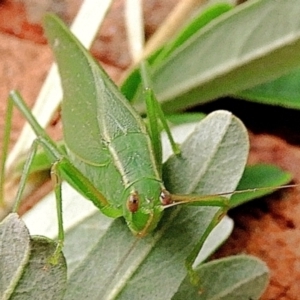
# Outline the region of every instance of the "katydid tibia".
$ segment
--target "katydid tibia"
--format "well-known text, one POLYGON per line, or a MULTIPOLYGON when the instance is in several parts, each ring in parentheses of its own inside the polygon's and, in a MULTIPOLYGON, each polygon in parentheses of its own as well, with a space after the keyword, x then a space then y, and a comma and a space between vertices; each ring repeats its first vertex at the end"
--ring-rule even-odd
MULTIPOLYGON (((37 136, 25 165, 17 198, 17 206, 38 145, 42 146, 53 164, 51 171, 55 187, 59 225, 59 251, 63 243, 64 234, 61 210, 61 181, 65 180, 84 196, 95 204, 105 215, 115 218, 123 216, 132 232, 141 237, 153 231, 156 227, 162 216, 164 209, 181 203, 193 203, 204 206, 220 206, 221 216, 226 210, 228 205, 226 195, 231 193, 221 195, 201 196, 183 196, 170 194, 165 187, 162 177, 161 147, 159 133, 157 129, 157 119, 161 119, 166 129, 167 127, 159 107, 153 96, 145 66, 142 70, 150 127, 146 127, 145 123, 86 50, 69 31, 62 22, 50 14, 45 20, 46 33, 51 44, 59 67, 64 93, 64 98, 62 104, 62 116, 64 136, 64 140, 67 151, 63 151, 53 142, 39 125, 18 93, 12 91, 9 101, 9 112, 13 104, 18 107, 32 127, 37 136), (62 51, 63 47, 68 47, 70 52, 62 51)), ((175 153, 176 145, 172 142, 175 153)))

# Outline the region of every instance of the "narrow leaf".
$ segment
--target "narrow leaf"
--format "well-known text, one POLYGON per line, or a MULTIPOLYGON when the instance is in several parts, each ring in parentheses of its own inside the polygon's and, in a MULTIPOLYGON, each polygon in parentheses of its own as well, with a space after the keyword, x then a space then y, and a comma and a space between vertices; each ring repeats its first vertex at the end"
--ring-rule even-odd
POLYGON ((238 193, 233 195, 230 200, 230 207, 232 208, 242 204, 246 202, 269 194, 273 192, 277 188, 281 185, 289 183, 293 179, 290 173, 284 171, 275 165, 261 164, 256 165, 246 167, 244 173, 238 186, 237 190, 258 189, 257 191, 238 193), (270 187, 270 189, 265 189, 266 187, 270 187), (260 190, 259 188, 264 188, 260 190))
POLYGON ((205 118, 206 115, 203 113, 179 113, 177 114, 168 115, 166 116, 167 120, 172 124, 170 125, 178 125, 187 123, 191 123, 198 122, 205 118))
MULTIPOLYGON (((227 11, 233 8, 233 3, 227 2, 229 3, 220 3, 212 4, 203 10, 201 9, 199 14, 194 16, 178 34, 174 38, 174 39, 150 55, 150 57, 146 60, 152 65, 158 65, 172 53, 192 36, 209 23, 216 18, 227 11)), ((141 79, 140 75, 139 68, 137 68, 132 72, 127 76, 121 86, 122 93, 129 99, 132 99, 137 92, 141 79)))
MULTIPOLYGON (((213 20, 221 15, 234 7, 228 3, 218 3, 207 8, 198 15, 194 17, 188 25, 169 43, 163 47, 158 51, 158 55, 154 54, 155 59, 152 63, 157 64, 157 62, 162 60, 169 56, 169 55, 185 42, 201 29, 213 20)), ((149 61, 154 59, 152 56, 149 61)))
POLYGON ((287 108, 300 109, 300 87, 299 83, 300 79, 300 70, 298 69, 288 74, 281 77, 270 82, 265 83, 246 90, 235 93, 234 97, 240 98, 254 102, 265 104, 282 106, 287 108))

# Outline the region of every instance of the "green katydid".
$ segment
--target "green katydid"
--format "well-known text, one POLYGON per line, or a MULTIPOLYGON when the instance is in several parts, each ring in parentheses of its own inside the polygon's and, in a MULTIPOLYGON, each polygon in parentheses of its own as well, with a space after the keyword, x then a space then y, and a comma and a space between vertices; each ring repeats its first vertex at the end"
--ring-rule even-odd
MULTIPOLYGON (((183 196, 170 194, 166 189, 162 180, 160 141, 157 128, 156 116, 163 120, 159 106, 153 98, 152 89, 146 89, 146 95, 148 111, 151 126, 148 131, 143 121, 99 66, 63 24, 55 16, 46 16, 46 31, 56 56, 59 66, 65 95, 62 107, 62 116, 64 132, 64 137, 67 153, 61 151, 38 124, 21 98, 16 92, 10 94, 10 107, 14 104, 19 108, 31 125, 38 137, 26 162, 17 199, 21 194, 33 159, 38 145, 42 145, 53 164, 52 169, 52 176, 55 183, 59 223, 59 241, 61 245, 64 238, 61 213, 61 179, 67 180, 79 192, 92 201, 105 215, 116 218, 123 216, 132 232, 141 237, 154 230, 162 216, 164 210, 179 203, 196 203, 205 206, 219 206, 223 214, 226 210, 226 198, 222 196, 183 196), (66 57, 64 51, 60 51, 61 47, 65 47, 65 42, 74 50, 66 57), (86 74, 78 73, 77 69, 80 64, 89 64, 89 69, 85 68, 86 74), (95 100, 85 99, 85 95, 96 95, 100 93, 104 96, 95 100), (75 77, 80 77, 81 82, 77 89, 73 89, 75 77), (80 100, 74 104, 76 97, 80 100), (75 65, 69 62, 76 61, 75 65)), ((149 86, 146 71, 142 68, 145 85, 149 86)))
MULTIPOLYGON (((143 236, 155 229, 165 208, 178 201, 185 202, 190 198, 172 195, 166 190, 161 178, 161 147, 155 123, 156 113, 161 110, 153 99, 152 89, 146 88, 146 95, 152 127, 148 131, 144 122, 103 71, 60 20, 53 16, 47 16, 45 20, 46 26, 46 32, 51 43, 59 66, 65 95, 62 107, 62 116, 64 132, 64 139, 68 154, 61 151, 51 140, 35 120, 18 93, 12 92, 10 96, 10 102, 15 104, 22 112, 38 137, 27 160, 17 199, 21 193, 38 145, 42 145, 53 164, 52 171, 57 197, 57 207, 61 207, 61 196, 60 187, 61 179, 65 180, 92 202, 106 215, 114 218, 123 216, 132 232, 139 236, 143 236), (70 55, 71 59, 80 62, 89 64, 91 74, 76 74, 76 64, 73 70, 64 68, 64 63, 69 60, 61 55, 60 47, 64 47, 64 43, 68 43, 73 46, 74 50, 70 55), (97 93, 96 89, 103 91, 103 97, 96 102, 88 101, 74 104, 75 95, 97 93), (76 91, 69 88, 72 73, 82 78, 82 84, 76 91), (88 82, 92 75, 95 81, 95 86, 88 82), (61 39, 52 33, 61 31, 61 39)), ((195 199, 206 205, 212 205, 225 207, 224 197, 209 197, 205 199, 195 199)), ((63 240, 63 232, 61 216, 59 211, 59 240, 63 240)), ((145 79, 147 74, 143 71, 145 79)), ((159 118, 163 119, 160 112, 159 118)))

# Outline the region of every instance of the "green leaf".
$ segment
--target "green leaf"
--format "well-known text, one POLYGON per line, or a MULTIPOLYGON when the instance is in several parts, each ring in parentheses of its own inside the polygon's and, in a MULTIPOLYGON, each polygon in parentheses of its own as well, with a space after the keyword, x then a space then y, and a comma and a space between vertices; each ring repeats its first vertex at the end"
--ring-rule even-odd
MULTIPOLYGON (((211 6, 209 6, 193 17, 186 25, 171 42, 168 43, 153 53, 148 59, 149 64, 154 65, 158 65, 179 47, 196 33, 202 28, 208 24, 216 18, 233 8, 233 3, 226 3, 222 2, 222 3, 211 4, 211 6)), ((141 79, 139 71, 139 67, 129 74, 129 75, 122 84, 121 89, 122 93, 129 99, 132 99, 137 92, 141 79)))
POLYGON ((151 64, 156 64, 161 61, 167 57, 185 42, 201 29, 213 20, 221 15, 234 7, 228 3, 217 3, 217 4, 210 6, 203 11, 201 10, 200 14, 196 15, 182 31, 169 43, 168 43, 160 49, 150 59, 150 60, 151 64), (151 62, 152 61, 151 60, 155 60, 151 62))
POLYGON ((240 179, 245 165, 249 149, 249 144, 246 130, 240 120, 235 117, 230 113, 225 111, 216 111, 199 123, 194 132, 181 147, 181 156, 172 155, 163 166, 163 179, 167 188, 174 193, 181 194, 193 194, 206 195, 232 191, 236 188, 236 184, 240 179), (210 182, 213 177, 215 179, 214 183, 210 182))
POLYGON ((62 253, 58 256, 58 264, 54 265, 49 263, 49 260, 55 251, 57 244, 45 237, 30 237, 27 229, 22 220, 20 220, 17 214, 10 214, 0 225, 0 291, 1 299, 9 299, 13 300, 20 299, 24 300, 44 299, 62 299, 66 286, 66 266, 64 257, 62 253))
POLYGON ((138 239, 132 236, 122 219, 115 220, 90 253, 86 253, 86 257, 79 266, 71 275, 65 299, 127 299, 133 297, 147 299, 169 299, 176 290, 181 281, 186 276, 185 260, 199 238, 215 213, 216 209, 193 208, 185 208, 178 214, 179 210, 168 211, 164 217, 162 224, 154 234, 143 239, 138 239))
MULTIPOLYGON (((71 269, 69 285, 66 294, 66 299, 105 299, 105 295, 120 295, 116 299, 135 298, 143 297, 143 299, 170 299, 177 290, 187 273, 185 262, 188 255, 193 251, 217 212, 217 208, 193 206, 167 210, 154 234, 143 239, 136 239, 128 230, 126 224, 120 219, 115 220, 111 223, 99 212, 81 222, 73 223, 71 231, 66 235, 65 250, 67 261, 71 263, 71 269)), ((247 154, 247 147, 235 140, 231 143, 220 143, 220 138, 215 137, 216 147, 204 149, 204 156, 212 157, 205 152, 218 148, 218 155, 223 151, 224 162, 219 161, 220 165, 212 165, 214 172, 208 170, 205 175, 209 175, 206 179, 207 189, 202 193, 217 192, 223 189, 230 190, 236 185, 239 179, 234 172, 242 174, 247 154), (218 191, 218 180, 223 172, 223 167, 233 172, 226 177, 227 187, 222 184, 218 191), (235 148, 234 154, 245 159, 239 158, 240 166, 238 171, 236 159, 228 159, 227 154, 231 153, 230 148, 235 148)), ((194 134, 196 139, 201 137, 204 144, 209 143, 211 139, 211 132, 224 138, 233 139, 230 134, 224 136, 224 130, 220 130, 223 126, 231 133, 231 129, 236 128, 236 137, 246 133, 243 125, 227 112, 218 112, 200 122, 194 134), (215 129, 209 128, 208 124, 210 124, 215 129), (210 134, 204 132, 210 129, 210 134)), ((71 209, 75 213, 74 204, 75 198, 79 197, 82 204, 90 203, 80 196, 68 195, 63 190, 64 200, 64 215, 69 215, 71 209)), ((43 215, 42 209, 31 210, 32 226, 36 225, 37 218, 44 220, 52 208, 46 207, 43 215)), ((215 249, 217 244, 223 242, 222 231, 218 233, 220 239, 208 246, 205 253, 211 253, 211 249, 215 249)), ((190 146, 183 144, 184 152, 191 150, 193 143, 193 133, 188 141, 190 146)), ((76 213, 82 213, 83 208, 79 206, 76 213)), ((224 229, 223 234, 226 238, 229 231, 224 229)), ((68 218, 74 221, 75 217, 73 215, 68 218)), ((196 174, 191 174, 192 178, 196 178, 196 174)), ((64 218, 66 227, 68 226, 66 218, 64 218)), ((173 172, 181 172, 180 168, 173 172)), ((44 229, 49 231, 49 226, 44 229)), ((41 229, 39 224, 37 229, 41 229)))
POLYGON ((171 123, 171 127, 173 125, 178 125, 187 123, 191 123, 198 122, 205 118, 206 115, 203 113, 182 113, 178 114, 166 115, 167 120, 171 123))
MULTIPOLYGON (((119 219, 112 222, 106 230, 97 237, 98 228, 97 223, 101 223, 102 216, 98 214, 84 221, 86 228, 84 232, 88 233, 87 251, 82 254, 81 259, 73 260, 72 271, 65 299, 76 299, 80 298, 97 299, 108 299, 112 298, 121 299, 135 298, 152 299, 170 299, 177 290, 181 282, 186 275, 185 260, 194 250, 218 211, 215 207, 198 207, 192 206, 167 210, 155 233, 142 239, 135 238, 126 227, 123 220, 119 219), (90 237, 96 238, 93 243, 90 237)), ((206 132, 210 126, 214 128, 214 134, 220 138, 213 139, 216 147, 209 147, 202 151, 210 153, 203 156, 212 157, 211 150, 215 151, 218 158, 224 152, 225 161, 217 159, 215 163, 210 165, 214 172, 208 170, 199 177, 200 182, 204 177, 207 187, 202 193, 216 192, 226 189, 234 189, 242 173, 246 160, 248 148, 246 131, 240 122, 228 112, 219 112, 213 114, 200 123, 195 131, 182 147, 182 154, 185 155, 194 150, 194 141, 201 138, 203 144, 208 143, 212 136, 206 132), (227 168, 232 171, 227 174, 226 186, 216 184, 218 178, 223 176, 223 168, 227 168), (231 147, 235 149, 235 158, 228 160, 227 158, 231 147), (233 137, 232 132, 236 132, 234 142, 228 143, 233 137), (242 136, 244 136, 244 143, 242 143, 242 136)), ((69 240, 69 233, 66 237, 66 257, 72 260, 73 252, 78 257, 75 241, 77 235, 77 240, 84 235, 80 223, 72 229, 72 246, 68 246, 69 240)), ((174 173, 183 172, 182 167, 178 166, 174 169, 174 173)), ((199 169, 193 169, 197 174, 189 174, 194 179, 198 175, 199 169)), ((214 242, 211 247, 215 249, 218 243, 214 242)), ((191 187, 187 186, 186 191, 191 187)))
MULTIPOLYGON (((102 237, 108 229, 113 220, 103 215, 97 210, 82 219, 77 221, 75 226, 73 226, 68 230, 64 247, 64 253, 68 263, 68 273, 70 277, 70 275, 86 257, 87 253, 91 252, 95 246, 95 243, 102 238, 102 237)), ((68 193, 69 197, 75 198, 79 196, 79 204, 83 202, 88 202, 77 194, 76 193, 73 197, 72 194, 68 193)))
MULTIPOLYGON (((153 85, 158 98, 161 102, 164 110, 170 112, 213 100, 218 97, 234 93, 277 78, 293 70, 300 65, 300 58, 298 54, 300 50, 300 25, 298 21, 298 16, 300 12, 300 6, 293 0, 259 0, 247 2, 224 14, 206 26, 190 39, 161 64, 153 69, 153 85)), ((145 106, 136 99, 136 104, 139 110, 143 111, 145 106)))
POLYGON ((200 266, 197 271, 201 279, 200 283, 197 287, 193 286, 189 283, 188 278, 186 278, 173 298, 173 300, 190 299, 213 300, 259 299, 267 285, 269 277, 268 267, 258 259, 253 257, 239 255, 241 256, 234 256, 213 261, 200 266))
POLYGON ((286 184, 292 180, 292 177, 290 173, 284 171, 275 165, 261 164, 246 167, 243 175, 237 189, 241 191, 249 189, 263 188, 261 190, 246 192, 238 193, 233 195, 230 200, 230 207, 232 208, 254 199, 267 195, 273 192, 281 185, 286 184))
POLYGON ((9 214, 0 224, 0 291, 1 299, 8 299, 12 293, 20 278, 29 259, 30 251, 30 239, 28 231, 24 223, 19 218, 17 214, 9 214))
POLYGON ((57 244, 53 241, 47 238, 39 236, 34 236, 31 241, 31 252, 28 264, 27 264, 23 274, 18 283, 10 299, 13 300, 24 300, 45 299, 58 300, 62 299, 66 288, 67 274, 66 262, 62 253, 59 255, 57 264, 51 264, 49 260, 55 251, 57 244))
POLYGON ((234 97, 240 98, 254 102, 262 103, 263 104, 276 105, 288 108, 300 109, 300 87, 299 83, 300 79, 300 70, 298 69, 273 81, 262 84, 246 90, 235 93, 234 97))
MULTIPOLYGON (((94 253, 99 246, 99 244, 94 244, 99 241, 112 222, 112 219, 109 219, 102 215, 98 211, 80 222, 77 222, 76 226, 70 229, 67 233, 64 252, 68 262, 68 268, 69 276, 73 276, 74 271, 80 264, 84 265, 84 258, 88 261, 88 257, 86 257, 89 253, 93 251, 90 260, 94 259, 93 256, 102 259, 101 257, 105 256, 105 252, 101 254, 101 250, 94 253), (81 242, 78 243, 79 236, 81 242)), ((196 265, 203 261, 217 249, 229 236, 233 228, 233 221, 227 215, 213 230, 205 242, 195 263, 196 265)), ((91 272, 94 272, 94 267, 90 267, 91 272)), ((98 289, 100 289, 102 285, 98 285, 98 289)), ((118 233, 115 237, 118 238, 118 233)), ((121 230, 124 230, 123 226, 121 230)))

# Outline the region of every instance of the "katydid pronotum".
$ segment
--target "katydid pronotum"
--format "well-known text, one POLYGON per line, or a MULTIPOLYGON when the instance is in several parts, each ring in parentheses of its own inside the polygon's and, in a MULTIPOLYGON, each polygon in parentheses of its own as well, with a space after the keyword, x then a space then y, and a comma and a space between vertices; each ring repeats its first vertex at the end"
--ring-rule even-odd
MULTIPOLYGON (((62 116, 65 144, 68 152, 61 151, 39 125, 18 93, 12 91, 9 101, 9 112, 13 104, 18 107, 32 127, 37 136, 25 165, 17 198, 17 207, 38 146, 42 146, 52 162, 51 172, 55 188, 59 227, 57 252, 63 246, 64 234, 61 207, 62 198, 61 191, 61 181, 65 180, 70 184, 80 193, 93 202, 105 215, 115 218, 123 216, 132 232, 138 236, 142 237, 154 230, 160 220, 165 209, 179 204, 190 203, 205 206, 220 206, 220 216, 227 211, 227 194, 204 196, 173 195, 167 191, 162 180, 161 148, 159 134, 157 127, 157 118, 165 125, 164 118, 149 86, 146 71, 142 68, 143 79, 146 87, 145 91, 150 126, 148 130, 143 121, 99 66, 63 24, 55 16, 46 16, 46 32, 55 54, 59 66, 64 92, 64 100, 62 106, 62 116), (100 93, 104 96, 92 101, 87 98, 83 101, 74 101, 78 95, 95 95, 100 93), (88 74, 77 73, 78 64, 69 64, 70 60, 90 66, 84 69, 88 74), (74 50, 66 55, 64 51, 60 51, 67 42, 74 50), (76 90, 72 81, 76 77, 81 79, 81 83, 76 90), (89 82, 92 77, 94 82, 89 82)), ((173 144, 174 150, 177 145, 173 144)))

